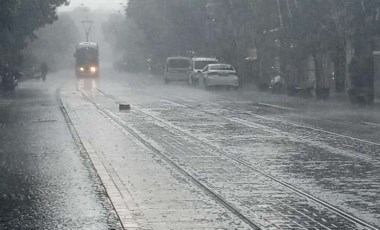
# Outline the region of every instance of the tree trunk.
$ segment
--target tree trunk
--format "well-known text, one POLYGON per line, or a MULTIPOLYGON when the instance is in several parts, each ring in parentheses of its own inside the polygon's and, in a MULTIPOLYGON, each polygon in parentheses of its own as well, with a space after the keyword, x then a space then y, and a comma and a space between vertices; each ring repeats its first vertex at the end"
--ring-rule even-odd
POLYGON ((334 70, 335 86, 336 92, 341 93, 339 92, 344 92, 345 88, 346 70, 347 63, 346 62, 346 56, 345 49, 341 48, 340 47, 337 51, 338 53, 334 61, 334 70))
POLYGON ((313 54, 313 55, 315 67, 316 83, 316 95, 317 99, 322 99, 327 100, 329 97, 329 90, 330 90, 327 84, 325 73, 324 65, 323 64, 325 56, 324 54, 320 52, 317 52, 313 54))

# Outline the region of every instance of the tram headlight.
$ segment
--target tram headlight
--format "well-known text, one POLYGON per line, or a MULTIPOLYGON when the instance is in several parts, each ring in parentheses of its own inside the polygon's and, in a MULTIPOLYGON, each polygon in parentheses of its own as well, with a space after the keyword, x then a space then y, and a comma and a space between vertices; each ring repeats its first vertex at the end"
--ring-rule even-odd
POLYGON ((93 66, 91 66, 90 69, 91 73, 96 73, 97 69, 97 67, 93 66))
POLYGON ((79 70, 82 72, 84 72, 85 68, 84 70, 84 67, 80 67, 79 70))

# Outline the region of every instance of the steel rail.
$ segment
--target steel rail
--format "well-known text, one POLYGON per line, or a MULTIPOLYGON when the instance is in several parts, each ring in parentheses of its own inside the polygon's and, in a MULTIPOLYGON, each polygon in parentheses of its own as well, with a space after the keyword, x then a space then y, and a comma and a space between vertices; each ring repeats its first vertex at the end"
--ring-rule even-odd
MULTIPOLYGON (((119 117, 103 107, 85 93, 85 92, 81 91, 82 96, 88 101, 94 105, 101 114, 105 115, 130 134, 145 146, 163 159, 169 164, 171 165, 195 184, 207 194, 219 203, 230 211, 240 219, 250 226, 253 230, 260 230, 262 229, 259 225, 255 223, 243 214, 235 207, 227 201, 221 196, 210 189, 204 184, 198 180, 188 172, 179 165, 172 160, 166 155, 143 138, 131 128, 119 117)), ((99 90, 103 95, 113 100, 116 100, 116 98, 108 95, 99 90)))
MULTIPOLYGON (((299 195, 304 197, 326 208, 340 216, 345 219, 351 222, 368 228, 374 230, 380 230, 380 228, 373 225, 346 212, 325 201, 322 200, 287 183, 253 166, 248 162, 238 158, 230 154, 226 153, 218 148, 186 132, 170 124, 155 116, 140 110, 137 111, 163 124, 171 129, 173 129, 203 145, 205 145, 222 155, 238 163, 243 165, 260 174, 276 182, 299 195)), ((99 89, 97 90, 106 97, 115 101, 120 101, 118 98, 103 91, 99 89)), ((207 112, 196 108, 188 107, 202 112, 207 112)), ((218 116, 216 113, 212 115, 218 116)), ((148 145, 151 145, 144 140, 148 145)))

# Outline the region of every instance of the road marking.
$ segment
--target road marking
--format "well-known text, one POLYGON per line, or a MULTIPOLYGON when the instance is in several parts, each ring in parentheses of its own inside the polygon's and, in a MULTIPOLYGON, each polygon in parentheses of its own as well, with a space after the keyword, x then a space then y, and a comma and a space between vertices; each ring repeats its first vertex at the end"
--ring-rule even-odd
MULTIPOLYGON (((302 128, 311 130, 337 136, 340 137, 347 138, 353 140, 355 140, 361 142, 378 146, 380 146, 380 143, 378 143, 362 139, 353 137, 346 135, 333 132, 324 130, 322 129, 312 127, 293 123, 288 123, 291 125, 298 128, 302 128)), ((260 118, 264 120, 275 122, 282 122, 281 120, 269 118, 255 113, 251 111, 249 111, 249 114, 258 118, 260 118)), ((238 110, 233 108, 229 108, 229 110, 231 110, 238 111, 238 110)), ((373 123, 370 125, 375 125, 375 124, 380 126, 380 124, 373 123)), ((203 103, 206 104, 212 105, 211 103, 203 103)))
POLYGON ((187 98, 181 97, 179 98, 185 101, 192 102, 198 102, 195 100, 189 99, 187 98))
POLYGON ((244 105, 247 104, 249 105, 255 103, 252 101, 229 101, 223 100, 221 101, 217 101, 220 103, 227 103, 240 104, 244 105))
MULTIPOLYGON (((357 141, 361 142, 378 146, 380 146, 380 143, 375 142, 362 139, 353 137, 346 135, 333 132, 309 126, 296 124, 291 122, 288 122, 288 124, 293 126, 294 127, 298 128, 302 128, 311 130, 328 134, 333 135, 340 137, 346 138, 357 141)), ((269 118, 255 113, 251 111, 248 111, 249 114, 258 118, 269 121, 274 122, 283 122, 282 120, 278 119, 269 118)), ((205 102, 198 102, 200 103, 217 106, 217 104, 205 102)), ((239 110, 232 108, 227 108, 228 110, 233 111, 239 112, 239 110)), ((380 124, 374 123, 370 124, 372 125, 379 126, 380 128, 380 124)), ((191 107, 189 106, 184 106, 187 107, 191 107)), ((203 110, 201 111, 206 112, 208 111, 203 111, 203 110)))
POLYGON ((346 135, 333 132, 324 130, 323 129, 315 128, 307 126, 300 125, 294 124, 292 124, 293 126, 303 128, 312 130, 325 133, 327 134, 334 135, 340 137, 346 138, 357 141, 373 145, 380 146, 380 143, 370 141, 358 138, 353 137, 346 135))
POLYGON ((260 105, 274 108, 286 110, 292 111, 296 111, 298 110, 293 108, 281 106, 272 104, 259 102, 258 105, 260 105))
MULTIPOLYGON (((268 174, 264 172, 260 171, 260 173, 283 185, 300 194, 326 207, 337 214, 347 219, 352 221, 363 225, 372 229, 378 229, 357 218, 338 209, 326 202, 301 191, 287 183, 283 182, 268 174)), ((270 129, 269 132, 276 133, 281 133, 288 135, 289 132, 278 130, 275 128, 269 127, 264 125, 258 124, 237 118, 229 117, 224 118, 244 125, 249 125, 255 128, 259 128, 270 129)), ((189 131, 182 131, 181 128, 174 125, 167 121, 164 121, 160 118, 150 113, 146 110, 140 110, 136 112, 143 113, 152 118, 180 132, 187 134, 189 131)), ((225 156, 226 156, 251 168, 254 170, 259 172, 259 170, 253 168, 250 163, 245 162, 233 156, 228 156, 231 155, 221 152, 225 156)), ((194 137, 194 139, 204 143, 212 147, 215 145, 208 143, 210 142, 205 142, 201 139, 194 137)), ((105 109, 110 115, 120 119, 124 123, 123 119, 109 111, 105 109)), ((217 152, 222 151, 218 147, 214 147, 217 152)), ((215 113, 214 116, 221 116, 215 113)), ((314 141, 310 141, 310 142, 318 143, 314 141)), ((191 134, 188 136, 193 137, 191 134)), ((188 107, 187 105, 183 107, 188 107)), ((205 111, 200 111, 204 112, 208 113, 205 111)))
MULTIPOLYGON (((287 123, 293 126, 293 127, 307 129, 332 135, 334 135, 338 137, 346 138, 357 141, 361 142, 378 146, 380 146, 380 143, 375 142, 362 139, 353 137, 346 135, 333 132, 309 126, 296 124, 291 122, 287 123)), ((282 122, 282 120, 270 118, 257 114, 251 111, 248 111, 250 115, 260 118, 264 120, 275 122, 282 122)), ((182 104, 170 101, 165 99, 161 99, 160 101, 175 105, 184 108, 193 108, 194 110, 193 106, 182 103, 182 104)), ((201 104, 211 106, 220 106, 219 104, 211 102, 193 100, 201 104)), ((239 110, 237 109, 231 108, 227 108, 227 110, 239 112, 239 110)), ((297 111, 296 109, 279 106, 283 108, 297 111)), ((375 124, 380 126, 380 124, 379 124, 374 123, 370 125, 373 125, 375 124)), ((206 112, 208 111, 201 110, 200 111, 206 112)), ((261 104, 265 104, 267 103, 258 103, 261 104)), ((272 106, 271 104, 266 104, 268 105, 272 106)), ((200 109, 195 109, 198 110, 200 109)))
POLYGON ((370 126, 373 126, 380 127, 380 124, 378 123, 368 122, 364 122, 362 123, 370 126))
POLYGON ((163 100, 163 99, 159 101, 170 104, 178 107, 187 108, 187 106, 174 102, 173 101, 165 100, 163 100))
MULTIPOLYGON (((299 141, 301 139, 287 131, 283 131, 276 128, 271 127, 267 125, 258 124, 258 123, 245 120, 235 117, 231 117, 221 116, 218 114, 200 109, 199 111, 205 113, 210 114, 214 116, 221 117, 231 122, 233 122, 252 128, 260 129, 272 134, 275 136, 279 134, 289 137, 295 141, 299 141)), ((364 156, 360 156, 350 151, 341 151, 341 149, 332 146, 328 144, 323 146, 323 148, 327 149, 332 152, 343 155, 348 156, 355 158, 360 159, 367 162, 373 162, 373 158, 364 156)), ((327 133, 329 134, 356 140, 368 143, 375 145, 380 145, 379 143, 372 142, 348 136, 341 134, 331 132, 315 128, 292 123, 288 123, 295 127, 313 130, 315 131, 327 133)), ((314 146, 321 146, 323 143, 306 138, 307 139, 302 138, 302 141, 306 142, 314 146)), ((275 123, 275 120, 253 113, 251 115, 262 119, 271 121, 275 123)), ((191 106, 184 104, 180 106, 187 108, 192 108, 191 106)), ((139 110, 152 116, 156 119, 160 119, 152 115, 145 111, 139 110)), ((170 123, 163 121, 161 118, 160 121, 168 124, 170 123)), ((238 111, 234 109, 230 110, 238 111)))
MULTIPOLYGON (((118 127, 124 133, 128 136, 132 136, 139 142, 152 151, 157 155, 162 156, 167 163, 171 164, 180 171, 183 175, 187 177, 196 184, 216 201, 222 205, 243 221, 247 223, 252 229, 256 229, 260 230, 262 228, 242 214, 239 210, 229 203, 222 197, 211 190, 206 186, 185 170, 181 166, 177 164, 171 159, 163 153, 156 147, 144 138, 144 135, 141 135, 139 131, 127 124, 125 120, 111 111, 103 107, 95 101, 83 93, 83 96, 87 98, 97 109, 99 113, 118 127)), ((126 226, 128 227, 125 229, 129 229, 128 226, 123 224, 124 228, 126 226)))
MULTIPOLYGON (((279 129, 264 125, 262 125, 248 121, 237 118, 225 118, 227 119, 233 122, 234 122, 253 128, 260 128, 263 130, 273 134, 274 135, 282 134, 283 136, 295 141, 302 141, 307 143, 311 145, 321 147, 337 154, 348 156, 355 158, 360 159, 364 161, 373 163, 375 161, 372 157, 368 157, 361 155, 356 154, 356 152, 348 151, 344 151, 341 149, 336 147, 330 146, 332 145, 321 143, 323 142, 313 140, 309 138, 305 138, 297 137, 297 135, 294 135, 289 132, 279 130, 279 129)), ((327 131, 321 130, 323 131, 321 132, 329 132, 327 131)), ((380 144, 376 143, 373 143, 379 145, 380 145, 380 144)), ((354 137, 351 137, 347 136, 347 137, 352 138, 354 137)), ((341 134, 335 134, 337 135, 341 135, 341 134)), ((344 137, 346 135, 342 135, 344 137)))
MULTIPOLYGON (((145 110, 139 110, 139 112, 144 114, 166 125, 175 130, 185 134, 197 141, 204 144, 209 146, 214 149, 222 155, 227 157, 241 164, 246 166, 259 173, 279 183, 285 187, 291 190, 299 195, 324 206, 324 207, 346 219, 354 223, 358 223, 371 229, 379 230, 366 222, 339 209, 325 201, 318 198, 301 190, 286 182, 282 181, 271 175, 263 171, 257 169, 250 163, 240 159, 234 156, 229 153, 224 152, 220 148, 209 142, 206 142, 198 137, 196 137, 192 134, 187 131, 160 118, 150 113, 145 110)), ((226 119, 245 125, 251 125, 255 128, 262 128, 260 127, 269 128, 262 125, 256 124, 236 118, 226 118, 226 119)), ((311 219, 311 217, 307 215, 292 208, 295 211, 309 219, 311 219)), ((320 222, 315 222, 326 229, 332 229, 324 225, 320 222)), ((275 128, 271 128, 270 132, 276 133, 275 128)), ((313 216, 317 217, 318 215, 312 213, 313 216)))

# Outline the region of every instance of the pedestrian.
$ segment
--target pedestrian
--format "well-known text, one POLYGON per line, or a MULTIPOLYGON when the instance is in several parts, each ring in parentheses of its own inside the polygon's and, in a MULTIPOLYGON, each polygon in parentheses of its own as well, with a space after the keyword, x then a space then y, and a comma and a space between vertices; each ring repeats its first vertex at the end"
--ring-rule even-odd
POLYGON ((10 67, 8 63, 7 63, 3 66, 1 76, 2 74, 2 87, 5 92, 9 91, 13 91, 15 87, 15 80, 12 72, 10 67))
POLYGON ((46 76, 48 71, 48 67, 46 63, 44 62, 43 62, 40 67, 41 76, 43 81, 47 80, 46 79, 46 76))

